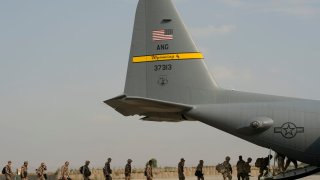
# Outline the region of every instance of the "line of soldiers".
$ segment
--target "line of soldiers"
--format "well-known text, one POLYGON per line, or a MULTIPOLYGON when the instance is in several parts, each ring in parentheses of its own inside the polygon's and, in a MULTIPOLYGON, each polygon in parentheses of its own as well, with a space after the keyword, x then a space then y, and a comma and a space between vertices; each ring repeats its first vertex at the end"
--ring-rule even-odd
MULTIPOLYGON (((2 174, 4 175, 6 180, 13 180, 15 176, 14 177, 15 174, 12 169, 12 162, 8 160, 8 163, 4 166, 2 170, 2 174)), ((61 165, 60 171, 60 175, 59 180, 71 180, 70 175, 69 167, 69 163, 67 160, 62 167, 61 165)), ((85 165, 81 166, 79 170, 82 175, 84 180, 90 180, 91 172, 89 167, 90 161, 86 160, 88 161, 85 161, 85 165)), ((42 162, 38 168, 36 170, 36 174, 38 178, 38 180, 44 180, 48 179, 47 174, 46 175, 47 166, 42 162)), ((103 169, 103 172, 106 180, 112 180, 112 175, 111 177, 112 171, 110 165, 112 159, 108 158, 103 169)), ((21 176, 21 180, 28 180, 28 161, 25 161, 21 167, 19 172, 16 173, 21 176)), ((131 166, 132 160, 128 158, 125 168, 125 178, 126 180, 130 180, 132 171, 131 170, 131 166)), ((150 175, 146 177, 152 177, 152 166, 149 172, 150 175)))
MULTIPOLYGON (((204 175, 203 170, 204 162, 203 160, 199 160, 199 162, 196 168, 195 175, 196 176, 198 180, 204 180, 204 175)), ((179 180, 185 180, 184 170, 184 166, 185 160, 184 158, 181 158, 179 163, 178 164, 178 174, 179 180)))
MULTIPOLYGON (((90 161, 86 160, 88 161, 85 161, 85 165, 81 166, 79 170, 82 175, 84 180, 90 180, 91 172, 89 167, 90 161)), ((105 162, 105 166, 103 168, 103 173, 106 180, 112 180, 112 174, 111 163, 112 159, 110 158, 108 158, 106 164, 105 162)), ((128 158, 127 163, 125 166, 125 170, 124 174, 125 176, 125 180, 131 180, 131 175, 132 171, 131 164, 133 162, 130 158, 129 160, 128 158)), ((61 177, 60 180, 72 180, 69 177, 69 171, 67 170, 62 170, 64 168, 61 168, 61 177), (68 172, 68 173, 64 173, 67 175, 63 176, 64 172, 68 172)), ((152 177, 152 168, 150 163, 151 173, 150 177, 152 177)))
MULTIPOLYGON (((249 180, 251 170, 251 166, 250 164, 252 160, 251 158, 248 158, 248 161, 246 162, 242 160, 242 156, 239 156, 239 160, 237 164, 237 174, 238 180, 241 178, 245 180, 249 180)), ((224 180, 231 180, 232 178, 232 167, 230 163, 230 158, 231 157, 227 156, 224 162, 216 166, 218 172, 222 174, 224 180)), ((195 172, 195 176, 196 176, 198 180, 204 180, 204 174, 202 170, 203 169, 204 161, 202 160, 200 160, 195 172)), ((184 169, 184 165, 185 161, 184 158, 181 158, 179 163, 178 164, 178 174, 179 180, 185 180, 184 169)))
MULTIPOLYGON (((252 162, 252 158, 249 157, 245 162, 242 157, 243 156, 239 156, 239 159, 236 166, 237 168, 237 176, 238 180, 242 179, 243 180, 250 180, 251 167, 250 163, 252 162)), ((230 158, 231 157, 227 156, 222 164, 218 164, 216 167, 219 173, 221 173, 224 180, 232 180, 232 167, 230 163, 230 158)), ((266 175, 269 171, 269 165, 272 158, 272 154, 262 159, 259 166, 259 173, 258 179, 260 180, 261 177, 266 175)), ((112 175, 111 177, 112 171, 110 165, 112 159, 108 158, 107 162, 105 163, 105 167, 103 168, 103 172, 106 180, 112 180, 112 175)), ((200 160, 196 168, 195 175, 198 180, 204 180, 204 175, 203 171, 204 161, 200 160)), ((149 160, 145 168, 144 174, 147 180, 153 180, 152 161, 153 160, 149 160)), ((179 180, 185 180, 184 169, 185 159, 181 158, 178 164, 178 176, 179 180)), ((131 180, 131 166, 132 160, 128 158, 125 168, 125 180, 131 180)), ((91 161, 86 161, 83 171, 79 170, 83 175, 84 180, 89 180, 89 176, 92 175, 88 166, 91 161), (88 171, 88 173, 85 172, 88 171)))
POLYGON ((239 156, 239 159, 236 166, 237 168, 237 176, 238 180, 242 179, 243 180, 248 180, 250 179, 251 167, 250 163, 252 162, 252 158, 249 157, 246 162, 243 160, 242 156, 239 156))
MULTIPOLYGON (((237 169, 237 176, 238 180, 249 180, 251 171, 251 165, 252 159, 249 157, 245 163, 241 155, 239 159, 236 165, 237 169)), ((222 174, 224 180, 232 180, 232 167, 230 163, 230 158, 231 157, 227 156, 224 162, 216 166, 217 171, 222 174)), ((258 158, 255 164, 255 166, 259 167, 259 173, 258 180, 263 176, 267 175, 269 171, 269 165, 272 158, 272 154, 264 158, 258 158)), ((284 161, 285 157, 281 154, 277 154, 276 157, 280 171, 285 171, 292 161, 297 169, 297 162, 289 158, 287 160, 284 166, 284 161)), ((60 169, 60 173, 59 180, 71 180, 70 175, 69 167, 69 163, 67 160, 60 169)), ((81 166, 79 170, 82 175, 84 180, 90 180, 91 172, 89 167, 90 161, 87 160, 83 166, 81 166)), ((36 173, 39 180, 46 180, 47 178, 46 169, 47 171, 47 167, 43 161, 37 169, 36 168, 36 173)), ((112 159, 108 158, 103 169, 103 173, 106 180, 112 180, 112 176, 111 163, 112 159)), ((14 176, 11 165, 12 165, 12 161, 8 161, 8 163, 2 170, 2 172, 5 176, 6 180, 12 180, 14 176)), ((144 174, 147 180, 152 180, 153 178, 152 166, 153 164, 152 160, 149 160, 145 168, 144 174)), ((204 174, 202 170, 203 169, 204 161, 200 160, 196 168, 195 175, 198 180, 204 180, 204 174)), ((19 174, 22 180, 28 180, 28 161, 25 161, 21 167, 19 174)), ((185 159, 181 158, 178 164, 178 176, 179 180, 185 180, 184 169, 185 159)), ((132 170, 131 166, 132 160, 128 159, 124 170, 125 180, 131 180, 131 176, 132 170)))
MULTIPOLYGON (((69 167, 69 163, 67 160, 62 167, 61 165, 60 171, 60 175, 59 180, 71 180, 70 175, 69 167)), ((226 157, 226 159, 223 163, 224 168, 225 166, 225 171, 222 173, 224 180, 228 179, 231 180, 232 168, 230 162, 230 157, 226 157)), ((79 170, 82 175, 84 180, 90 180, 91 172, 89 167, 90 161, 87 160, 83 166, 81 166, 79 170)), ((108 158, 103 169, 103 173, 106 180, 112 180, 112 172, 110 162, 111 164, 112 159, 108 158)), ((41 163, 39 167, 35 170, 39 180, 46 180, 47 178, 46 172, 47 168, 45 163, 41 163)), ((14 174, 11 167, 12 163, 11 161, 8 161, 8 164, 4 167, 2 172, 5 176, 7 180, 12 180, 14 174)), ((204 175, 203 170, 204 161, 200 160, 197 166, 195 174, 198 180, 204 180, 204 175)), ((153 180, 152 162, 150 159, 146 165, 144 174, 147 180, 153 180)), ((19 173, 22 180, 28 180, 28 163, 26 160, 21 167, 20 173, 19 173)), ((185 180, 184 169, 184 165, 185 161, 183 157, 178 164, 178 174, 179 180, 185 180)), ((131 175, 132 171, 131 164, 133 161, 130 159, 128 159, 125 168, 124 176, 125 174, 125 180, 131 180, 131 175)), ((242 158, 240 155, 237 165, 238 173, 238 177, 248 177, 250 172, 243 173, 241 170, 242 162, 242 158)), ((250 157, 247 162, 244 163, 251 167, 249 164, 252 161, 250 157)))
MULTIPOLYGON (((14 176, 14 173, 12 169, 12 162, 10 161, 8 161, 7 165, 4 166, 2 170, 2 174, 5 175, 5 179, 8 180, 12 180, 14 176)), ((47 178, 46 169, 47 171, 47 167, 43 161, 37 169, 36 168, 36 173, 39 180, 46 180, 47 178)), ((27 180, 28 178, 28 161, 24 161, 23 165, 21 167, 20 172, 17 173, 21 176, 21 180, 27 180)))

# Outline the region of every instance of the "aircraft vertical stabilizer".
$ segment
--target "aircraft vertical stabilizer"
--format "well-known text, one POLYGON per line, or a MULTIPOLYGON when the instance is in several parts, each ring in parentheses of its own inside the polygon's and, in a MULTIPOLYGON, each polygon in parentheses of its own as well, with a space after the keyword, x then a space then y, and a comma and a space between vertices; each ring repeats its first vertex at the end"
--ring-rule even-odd
POLYGON ((215 97, 214 92, 218 87, 208 71, 202 54, 195 45, 180 18, 171 0, 140 0, 137 8, 131 46, 124 94, 127 96, 140 97, 177 103, 190 104, 208 103, 213 101, 215 97))

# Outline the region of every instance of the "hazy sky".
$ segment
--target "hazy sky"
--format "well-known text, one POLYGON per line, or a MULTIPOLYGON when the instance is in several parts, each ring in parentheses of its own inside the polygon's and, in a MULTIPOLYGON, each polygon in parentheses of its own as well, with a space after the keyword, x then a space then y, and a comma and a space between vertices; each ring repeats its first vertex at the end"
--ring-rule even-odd
MULTIPOLYGON (((222 161, 226 155, 230 155, 234 164, 238 155, 257 157, 265 156, 269 151, 198 122, 166 123, 155 123, 139 121, 139 117, 124 117, 102 102, 107 99, 119 95, 123 92, 134 17, 137 0, 109 0, 91 1, 85 0, 51 1, 33 0, 23 1, 0 1, 0 139, 1 145, 0 164, 5 164, 7 160, 12 160, 15 167, 21 166, 24 160, 29 160, 32 169, 44 161, 52 171, 60 166, 68 159, 73 167, 79 167, 87 159, 92 161, 92 167, 102 167, 109 156, 113 158, 112 166, 123 167, 127 158, 133 158, 133 166, 142 167, 149 158, 157 158, 160 166, 176 166, 181 157, 185 157, 187 166, 196 165, 199 159, 205 159, 205 164, 214 165, 222 161)), ((290 96, 320 100, 320 2, 316 0, 266 0, 262 1, 252 0, 174 0, 180 14, 199 48, 205 56, 206 63, 219 85, 225 88, 261 93, 290 96)))

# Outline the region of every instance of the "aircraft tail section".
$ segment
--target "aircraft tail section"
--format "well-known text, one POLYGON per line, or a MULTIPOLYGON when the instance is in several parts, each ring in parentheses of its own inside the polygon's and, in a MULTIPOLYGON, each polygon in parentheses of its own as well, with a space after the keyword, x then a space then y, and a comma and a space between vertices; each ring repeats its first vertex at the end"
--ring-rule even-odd
POLYGON ((215 97, 214 92, 218 87, 208 71, 204 62, 204 58, 202 54, 195 45, 179 16, 171 0, 140 0, 137 8, 134 26, 125 87, 124 94, 130 97, 138 97, 152 99, 169 102, 187 104, 199 104, 212 102, 215 97))

